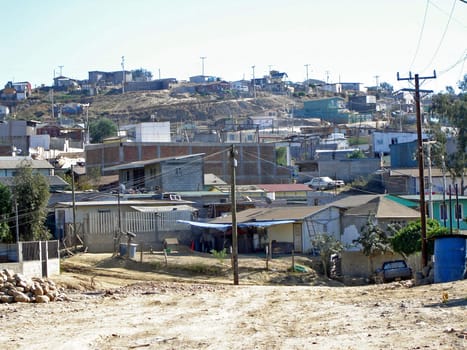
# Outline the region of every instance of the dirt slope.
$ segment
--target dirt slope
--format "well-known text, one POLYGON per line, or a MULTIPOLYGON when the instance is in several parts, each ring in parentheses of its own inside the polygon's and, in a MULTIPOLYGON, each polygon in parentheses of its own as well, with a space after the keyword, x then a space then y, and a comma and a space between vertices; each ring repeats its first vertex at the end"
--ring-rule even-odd
POLYGON ((220 261, 208 255, 183 253, 169 255, 167 268, 163 254, 143 255, 143 263, 127 261, 107 255, 82 254, 63 261, 65 272, 54 280, 64 286, 78 288, 66 290, 70 301, 45 304, 0 304, 0 342, 5 349, 261 349, 467 349, 467 280, 410 288, 404 284, 398 283, 350 287, 324 279, 311 269, 313 264, 305 258, 296 260, 308 269, 306 273, 287 274, 291 258, 274 259, 269 265, 270 271, 265 271, 265 261, 261 258, 240 258, 240 286, 232 285, 227 261, 220 261), (295 281, 301 285, 278 285, 280 280, 290 283, 295 281), (447 292, 449 299, 443 303, 443 295, 447 292))

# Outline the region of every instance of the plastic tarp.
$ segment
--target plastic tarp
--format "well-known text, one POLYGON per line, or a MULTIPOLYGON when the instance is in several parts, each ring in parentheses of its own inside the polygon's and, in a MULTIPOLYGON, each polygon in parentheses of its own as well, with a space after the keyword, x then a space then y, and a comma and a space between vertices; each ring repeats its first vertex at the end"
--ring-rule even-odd
MULTIPOLYGON (((296 220, 278 220, 276 221, 253 221, 237 223, 237 226, 242 227, 267 227, 275 225, 294 223, 296 220)), ((224 231, 228 229, 233 225, 230 223, 209 223, 193 221, 183 220, 177 220, 177 222, 189 224, 193 226, 207 228, 212 228, 224 231)))

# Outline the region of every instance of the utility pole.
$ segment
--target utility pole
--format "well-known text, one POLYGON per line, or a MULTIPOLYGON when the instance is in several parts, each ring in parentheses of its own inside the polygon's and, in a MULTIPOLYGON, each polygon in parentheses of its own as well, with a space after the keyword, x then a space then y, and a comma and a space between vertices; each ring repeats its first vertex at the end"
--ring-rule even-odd
POLYGON ((19 231, 19 226, 18 207, 18 203, 16 197, 15 198, 15 209, 16 231, 16 243, 18 244, 20 240, 19 231))
POLYGON ((202 76, 204 77, 205 72, 204 69, 204 60, 208 57, 203 56, 201 57, 200 58, 202 62, 202 76))
POLYGON ((73 234, 75 245, 75 252, 77 248, 76 244, 77 240, 76 225, 76 210, 75 191, 75 182, 74 169, 74 165, 71 165, 71 170, 72 190, 72 202, 73 208, 72 206, 73 224, 73 234))
POLYGON ((446 195, 446 176, 445 172, 446 172, 445 158, 444 154, 440 157, 442 157, 442 162, 443 182, 443 206, 444 210, 442 220, 443 218, 444 227, 447 227, 446 223, 447 219, 447 214, 446 195))
POLYGON ((432 170, 431 149, 431 145, 436 143, 436 141, 428 141, 423 143, 427 145, 427 156, 428 174, 429 184, 428 182, 429 188, 429 216, 432 220, 433 218, 433 205, 432 194, 433 190, 432 175, 432 170))
POLYGON ((237 222, 236 211, 237 213, 236 204, 236 171, 237 161, 235 158, 236 153, 234 145, 232 143, 230 152, 231 164, 231 202, 232 224, 232 254, 233 276, 233 284, 238 286, 239 282, 238 257, 238 239, 237 222))
POLYGON ((124 65, 125 59, 123 55, 121 58, 122 75, 122 94, 124 94, 125 90, 125 70, 124 65))
POLYGON ((306 81, 305 92, 308 93, 310 84, 309 83, 309 68, 310 64, 306 64, 304 65, 306 69, 306 81))
POLYGON ((254 99, 256 102, 256 90, 255 73, 255 65, 254 65, 250 68, 252 68, 253 78, 253 91, 254 99))
POLYGON ((306 82, 308 86, 309 74, 309 68, 310 64, 306 64, 304 65, 306 68, 306 82))
MULTIPOLYGON (((416 116, 418 144, 418 155, 419 177, 420 206, 421 230, 421 239, 422 261, 422 265, 423 267, 427 266, 428 262, 426 230, 426 214, 425 197, 424 174, 424 156, 422 132, 422 119, 420 101, 420 95, 419 76, 417 73, 413 78, 410 71, 408 78, 400 78, 397 72, 397 79, 410 81, 415 79, 415 90, 416 116)), ((421 79, 432 79, 436 78, 436 72, 434 72, 433 76, 425 77, 421 77, 421 79)))
POLYGON ((378 90, 379 84, 379 75, 376 75, 374 76, 376 85, 376 90, 378 90))

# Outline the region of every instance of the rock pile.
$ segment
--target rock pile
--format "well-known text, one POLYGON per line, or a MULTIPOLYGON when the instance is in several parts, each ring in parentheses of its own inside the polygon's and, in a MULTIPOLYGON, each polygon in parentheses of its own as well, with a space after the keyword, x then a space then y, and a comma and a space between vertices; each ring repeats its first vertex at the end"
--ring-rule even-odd
POLYGON ((41 278, 35 278, 29 279, 22 275, 7 269, 3 269, 0 273, 0 302, 3 303, 24 302, 47 303, 51 301, 62 301, 66 299, 65 294, 57 287, 53 281, 41 278))

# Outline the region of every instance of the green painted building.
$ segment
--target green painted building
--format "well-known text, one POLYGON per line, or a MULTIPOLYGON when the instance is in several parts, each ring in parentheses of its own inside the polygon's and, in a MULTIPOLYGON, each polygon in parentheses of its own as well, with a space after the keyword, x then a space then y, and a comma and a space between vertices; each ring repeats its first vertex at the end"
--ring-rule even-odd
MULTIPOLYGON (((442 226, 452 230, 454 232, 458 229, 462 231, 467 231, 467 221, 464 220, 467 218, 467 196, 458 196, 458 201, 454 195, 451 195, 451 200, 447 194, 444 200, 442 194, 435 194, 431 196, 431 203, 428 195, 425 196, 425 200, 427 209, 426 213, 430 218, 430 208, 433 207, 433 219, 437 220, 442 226)), ((414 209, 419 208, 420 196, 418 195, 410 195, 396 196, 388 195, 386 197, 410 208, 414 209)))

